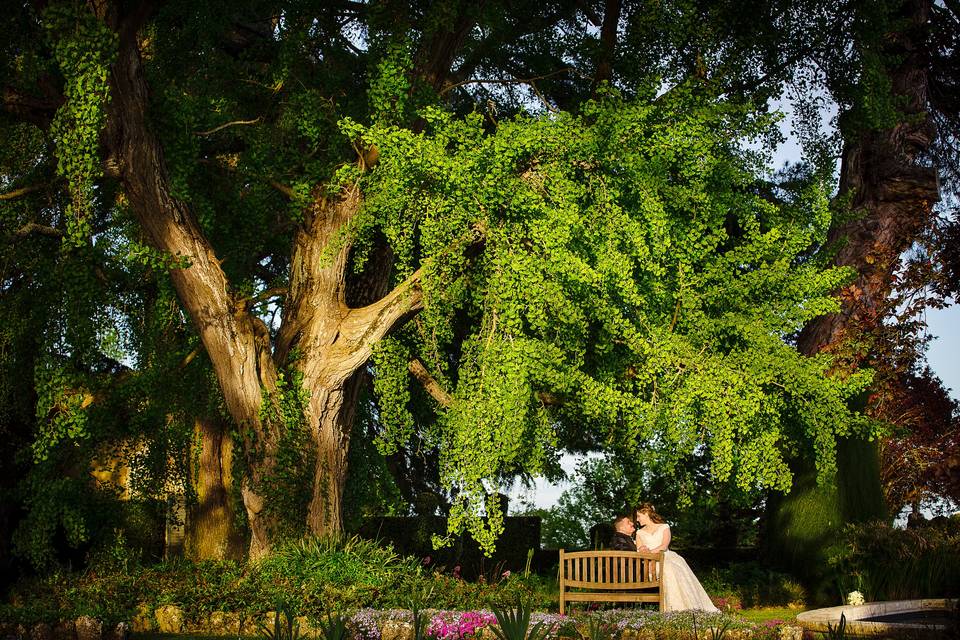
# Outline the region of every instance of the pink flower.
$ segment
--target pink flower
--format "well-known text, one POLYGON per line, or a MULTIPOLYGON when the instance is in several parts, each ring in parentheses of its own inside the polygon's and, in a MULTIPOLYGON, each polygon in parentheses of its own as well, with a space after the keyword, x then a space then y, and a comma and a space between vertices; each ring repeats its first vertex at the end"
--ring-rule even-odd
POLYGON ((509 570, 505 570, 502 574, 501 578, 509 578, 511 575, 511 571, 509 570))
POLYGON ((427 556, 422 559, 422 565, 425 566, 429 565, 431 561, 431 556, 427 556))

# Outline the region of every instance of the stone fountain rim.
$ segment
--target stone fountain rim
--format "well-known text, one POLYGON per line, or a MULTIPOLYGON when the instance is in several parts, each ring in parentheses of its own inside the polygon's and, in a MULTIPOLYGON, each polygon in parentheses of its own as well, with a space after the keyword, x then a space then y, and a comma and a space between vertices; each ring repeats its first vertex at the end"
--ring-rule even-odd
POLYGON ((937 624, 882 622, 863 620, 867 618, 902 613, 910 613, 931 610, 949 610, 957 605, 958 599, 935 598, 874 602, 861 605, 847 605, 811 610, 798 614, 796 621, 811 631, 828 631, 828 624, 836 628, 842 614, 846 617, 846 633, 853 635, 882 635, 896 631, 945 630, 947 625, 937 624))

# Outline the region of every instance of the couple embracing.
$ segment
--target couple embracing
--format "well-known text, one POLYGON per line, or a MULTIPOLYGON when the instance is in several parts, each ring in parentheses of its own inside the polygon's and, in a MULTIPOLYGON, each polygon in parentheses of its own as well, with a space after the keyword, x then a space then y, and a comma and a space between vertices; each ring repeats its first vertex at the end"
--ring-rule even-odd
POLYGON ((615 532, 609 546, 611 550, 631 551, 649 553, 664 552, 663 567, 663 577, 664 611, 697 610, 712 612, 718 611, 685 561, 680 555, 668 549, 671 539, 670 527, 650 503, 644 503, 634 509, 632 514, 622 514, 617 517, 614 523, 615 532))

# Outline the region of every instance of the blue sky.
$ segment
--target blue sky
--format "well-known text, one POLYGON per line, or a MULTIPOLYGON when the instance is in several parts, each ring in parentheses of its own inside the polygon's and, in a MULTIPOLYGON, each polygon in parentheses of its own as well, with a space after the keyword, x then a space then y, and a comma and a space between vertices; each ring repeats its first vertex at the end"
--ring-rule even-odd
POLYGON ((926 317, 929 333, 935 337, 928 353, 928 360, 932 369, 941 379, 946 387, 951 390, 951 396, 955 399, 960 400, 960 306, 955 305, 943 310, 927 310, 926 317))

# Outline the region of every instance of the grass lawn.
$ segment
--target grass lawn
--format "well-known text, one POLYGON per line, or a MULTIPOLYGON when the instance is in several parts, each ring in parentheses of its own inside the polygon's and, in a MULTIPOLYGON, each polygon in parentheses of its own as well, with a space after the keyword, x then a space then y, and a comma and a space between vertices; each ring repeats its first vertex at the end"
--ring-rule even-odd
POLYGON ((752 622, 757 623, 762 623, 771 620, 782 620, 788 622, 793 621, 799 613, 806 610, 802 608, 776 607, 758 608, 744 609, 739 612, 739 615, 752 622))

